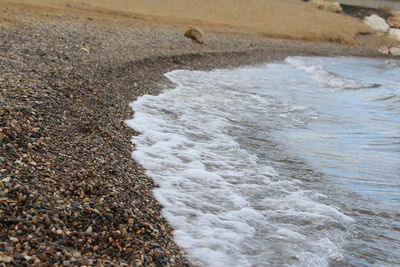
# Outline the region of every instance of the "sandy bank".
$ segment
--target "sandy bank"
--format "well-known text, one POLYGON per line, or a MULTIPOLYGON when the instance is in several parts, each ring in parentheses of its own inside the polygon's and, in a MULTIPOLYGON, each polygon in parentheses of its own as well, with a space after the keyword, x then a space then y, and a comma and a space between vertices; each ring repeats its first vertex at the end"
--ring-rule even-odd
POLYGON ((136 20, 159 25, 182 25, 193 24, 202 26, 208 31, 219 33, 221 32, 297 40, 324 41, 348 44, 358 44, 357 34, 371 31, 359 21, 344 15, 317 9, 310 4, 297 0, 271 0, 267 1, 263 0, 238 1, 222 0, 218 1, 204 0, 193 1, 179 0, 166 1, 158 0, 151 1, 141 0, 118 0, 114 1, 102 0, 21 0, 8 1, 0 0, 1 5, 18 5, 37 10, 41 8, 43 12, 50 8, 54 8, 61 11, 79 14, 91 13, 103 16, 122 17, 128 20, 136 20))

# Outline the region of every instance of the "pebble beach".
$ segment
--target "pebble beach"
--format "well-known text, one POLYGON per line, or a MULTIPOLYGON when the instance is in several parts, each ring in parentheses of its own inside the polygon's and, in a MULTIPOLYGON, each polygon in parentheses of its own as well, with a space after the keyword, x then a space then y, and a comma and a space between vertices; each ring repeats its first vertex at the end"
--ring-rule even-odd
POLYGON ((161 214, 161 207, 153 197, 152 191, 157 185, 145 174, 145 170, 131 158, 132 147, 130 136, 139 134, 125 126, 125 121, 133 116, 129 103, 146 94, 156 94, 172 86, 164 76, 166 72, 178 69, 203 70, 218 68, 229 68, 283 59, 291 55, 346 56, 381 57, 375 48, 365 45, 352 46, 326 42, 310 42, 267 38, 206 31, 205 44, 199 44, 184 36, 185 24, 169 25, 156 25, 143 18, 121 14, 33 8, 22 5, 5 4, 0 6, 0 228, 0 265, 65 266, 117 265, 122 266, 191 266, 184 253, 173 241, 172 229, 161 214))

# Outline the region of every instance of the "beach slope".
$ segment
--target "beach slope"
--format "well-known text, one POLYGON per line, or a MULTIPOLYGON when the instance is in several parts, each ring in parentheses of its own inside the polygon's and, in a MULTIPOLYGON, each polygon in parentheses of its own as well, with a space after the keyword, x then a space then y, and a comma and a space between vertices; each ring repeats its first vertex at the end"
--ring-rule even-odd
POLYGON ((156 94, 172 85, 162 75, 174 69, 198 69, 225 68, 282 59, 289 55, 342 55, 377 56, 375 50, 361 47, 343 46, 336 43, 353 44, 356 32, 366 30, 358 21, 334 14, 312 9, 300 1, 248 1, 249 5, 239 6, 228 1, 213 1, 169 1, 168 5, 160 1, 98 1, 0 0, 0 242, 0 262, 8 264, 59 265, 103 265, 108 262, 116 265, 179 266, 191 265, 180 248, 173 241, 171 228, 162 216, 161 207, 153 198, 152 189, 157 186, 145 173, 144 169, 131 159, 132 145, 129 138, 136 134, 123 123, 134 116, 128 104, 144 94, 156 94), (182 35, 189 23, 199 25, 206 30, 206 45, 198 44, 182 35), (264 36, 288 38, 292 40, 271 39, 264 36), (299 40, 328 41, 332 42, 304 42, 299 40), (336 22, 345 32, 331 25, 336 22), (277 31, 271 26, 280 24, 281 28, 277 31))

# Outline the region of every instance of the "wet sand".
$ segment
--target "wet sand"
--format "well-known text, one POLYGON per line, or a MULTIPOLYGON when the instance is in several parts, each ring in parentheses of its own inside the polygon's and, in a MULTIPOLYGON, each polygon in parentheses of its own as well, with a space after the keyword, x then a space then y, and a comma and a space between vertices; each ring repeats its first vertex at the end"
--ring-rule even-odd
MULTIPOLYGON (((158 14, 157 20, 149 16, 109 10, 100 4, 95 8, 58 7, 59 3, 68 2, 38 1, 33 6, 27 1, 14 1, 7 3, 0 0, 0 115, 0 177, 0 262, 17 264, 30 263, 37 266, 82 264, 89 265, 111 263, 117 265, 190 266, 183 252, 173 241, 171 228, 161 215, 161 207, 153 198, 151 191, 156 185, 145 174, 144 169, 131 159, 130 154, 133 149, 129 139, 134 133, 123 122, 133 116, 128 104, 143 94, 155 94, 172 86, 164 77, 163 73, 176 69, 198 69, 227 68, 282 59, 289 55, 330 55, 379 56, 372 47, 346 46, 331 43, 309 42, 262 38, 246 27, 232 34, 222 34, 222 27, 204 23, 206 31, 206 45, 200 45, 182 36, 187 25, 184 18, 171 20, 169 24, 163 24, 168 18, 158 14)), ((288 39, 308 39, 292 36, 288 39)))

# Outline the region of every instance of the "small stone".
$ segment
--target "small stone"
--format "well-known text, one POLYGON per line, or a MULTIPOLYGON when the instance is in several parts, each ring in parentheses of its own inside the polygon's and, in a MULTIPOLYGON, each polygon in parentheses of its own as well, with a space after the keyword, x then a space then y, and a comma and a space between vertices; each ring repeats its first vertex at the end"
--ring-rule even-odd
POLYGON ((81 205, 79 201, 75 201, 71 204, 71 208, 75 209, 76 208, 77 208, 81 205))
POLYGON ((59 235, 63 235, 64 234, 62 230, 61 229, 57 229, 59 230, 56 230, 56 233, 59 235))
POLYGON ((190 26, 186 32, 185 32, 184 36, 188 38, 190 38, 194 40, 198 43, 203 44, 204 42, 204 32, 199 28, 190 26))
POLYGON ((7 177, 3 179, 2 178, 2 182, 3 182, 7 183, 11 181, 11 177, 7 177))
POLYGON ((87 235, 88 234, 92 233, 93 229, 90 225, 86 230, 87 235))
POLYGON ((78 251, 74 251, 70 254, 74 257, 77 258, 81 258, 81 253, 78 251))
POLYGON ((333 12, 338 13, 342 11, 342 7, 341 6, 338 2, 334 2, 323 0, 311 0, 311 3, 319 9, 333 12))
POLYGON ((90 50, 88 48, 84 47, 83 47, 79 49, 87 53, 90 53, 90 50))
POLYGON ((24 254, 23 256, 27 262, 28 261, 29 261, 33 258, 31 256, 24 254))
POLYGON ((8 238, 10 239, 10 241, 14 242, 12 243, 17 243, 19 241, 18 238, 12 237, 8 238))
POLYGON ((151 243, 150 246, 156 248, 161 247, 160 244, 156 243, 151 243))
POLYGON ((13 257, 9 256, 0 255, 0 262, 7 263, 11 263, 13 261, 13 257))

